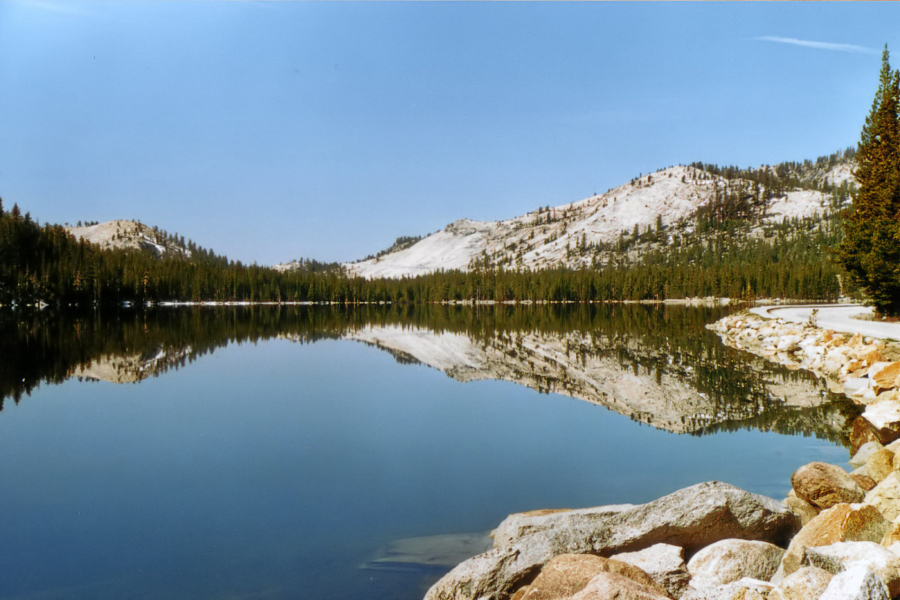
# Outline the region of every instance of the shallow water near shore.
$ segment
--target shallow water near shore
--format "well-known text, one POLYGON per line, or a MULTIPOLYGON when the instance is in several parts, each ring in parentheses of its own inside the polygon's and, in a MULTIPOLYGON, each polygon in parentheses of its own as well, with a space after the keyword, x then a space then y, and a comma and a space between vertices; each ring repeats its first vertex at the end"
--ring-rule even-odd
POLYGON ((792 471, 811 460, 846 463, 843 429, 857 412, 802 373, 780 370, 722 345, 704 326, 726 310, 675 306, 384 309, 172 308, 79 318, 52 318, 4 324, 0 391, 5 400, 0 416, 0 540, 0 598, 318 598, 417 599, 447 568, 446 552, 463 552, 511 511, 645 502, 694 483, 719 479, 758 493, 784 498, 792 471))

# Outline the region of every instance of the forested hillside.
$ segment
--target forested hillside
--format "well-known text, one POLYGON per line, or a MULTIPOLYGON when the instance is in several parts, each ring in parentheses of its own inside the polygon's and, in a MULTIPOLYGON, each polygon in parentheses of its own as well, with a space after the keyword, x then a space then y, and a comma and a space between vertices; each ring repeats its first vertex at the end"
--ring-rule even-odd
POLYGON ((722 231, 742 228, 753 237, 790 220, 819 219, 839 208, 850 195, 853 150, 849 150, 810 161, 744 169, 699 163, 662 169, 646 176, 642 175, 623 185, 579 201, 554 207, 542 207, 521 216, 501 221, 458 220, 442 230, 399 248, 396 242, 390 250, 358 262, 344 265, 350 273, 369 278, 413 276, 454 269, 465 271, 493 267, 516 270, 558 268, 601 268, 626 262, 633 264, 641 262, 643 254, 658 247, 701 241, 722 231))

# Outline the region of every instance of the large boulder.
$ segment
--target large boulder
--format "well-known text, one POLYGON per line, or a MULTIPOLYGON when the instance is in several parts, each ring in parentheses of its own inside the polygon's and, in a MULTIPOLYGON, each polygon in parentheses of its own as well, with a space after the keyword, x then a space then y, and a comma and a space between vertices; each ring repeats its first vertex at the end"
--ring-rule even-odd
POLYGON ((865 504, 870 505, 878 509, 885 518, 889 521, 895 520, 900 514, 900 473, 895 471, 890 474, 875 487, 866 494, 865 499, 865 504))
POLYGON ((777 570, 784 552, 782 548, 766 542, 729 539, 717 542, 697 552, 688 563, 687 567, 692 577, 690 586, 700 589, 730 583, 746 577, 764 581, 769 581, 777 570))
POLYGON ((876 364, 885 361, 884 357, 877 348, 870 347, 866 349, 866 350, 864 359, 867 367, 871 367, 876 364))
POLYGON ((766 600, 774 586, 770 583, 748 578, 743 578, 734 582, 712 587, 704 587, 699 589, 689 586, 680 600, 766 600))
POLYGON ((640 551, 616 554, 610 558, 627 563, 639 568, 648 574, 655 582, 659 584, 674 598, 679 598, 691 579, 684 558, 684 548, 668 544, 660 543, 640 551))
POLYGON ((568 598, 564 596, 556 597, 563 600, 671 600, 668 596, 617 573, 605 572, 597 575, 580 591, 568 598))
POLYGON ((894 453, 889 450, 883 448, 873 452, 867 457, 866 466, 867 475, 873 479, 876 483, 880 482, 893 471, 893 467, 894 453))
POLYGON ((860 449, 866 444, 870 442, 875 441, 882 443, 878 435, 869 421, 861 416, 858 416, 853 422, 850 434, 851 449, 850 453, 855 456, 860 449))
POLYGON ((891 548, 896 543, 900 543, 900 522, 895 521, 890 523, 889 527, 882 540, 881 545, 887 548, 891 548))
POLYGON ((900 452, 900 440, 896 440, 896 441, 890 443, 884 446, 886 448, 890 450, 895 453, 900 452))
POLYGON ((890 600, 886 586, 873 572, 863 567, 857 567, 834 575, 825 591, 818 600, 890 600))
POLYGON ((536 576, 541 566, 559 554, 594 554, 608 556, 618 553, 641 550, 661 542, 683 547, 686 552, 693 552, 722 539, 739 538, 785 544, 799 526, 798 518, 783 503, 719 482, 709 482, 695 485, 643 505, 620 505, 545 513, 522 513, 511 515, 494 531, 495 549, 463 562, 442 578, 427 593, 426 600, 458 600, 484 598, 503 600, 524 582, 536 576))
POLYGON ((804 526, 818 514, 820 510, 795 495, 792 490, 783 503, 800 518, 801 526, 804 526))
POLYGON ((864 492, 867 492, 874 488, 877 484, 877 482, 869 476, 857 473, 853 472, 855 473, 850 473, 850 476, 864 492))
POLYGON ((879 399, 867 405, 865 410, 861 416, 870 423, 879 441, 885 444, 900 438, 900 403, 892 399, 879 400, 879 399))
POLYGON ((887 587, 890 597, 900 596, 900 557, 877 543, 871 542, 843 542, 808 550, 811 556, 819 555, 838 562, 846 571, 855 567, 863 567, 875 573, 887 587))
POLYGON ((833 574, 837 574, 845 570, 843 563, 838 559, 819 553, 816 548, 804 548, 801 563, 801 568, 808 567, 812 567, 825 570, 833 574))
POLYGON ((831 572, 815 567, 802 567, 782 580, 768 595, 768 600, 817 600, 827 587, 833 576, 831 572))
POLYGON ((867 459, 870 454, 878 450, 880 450, 885 447, 875 439, 862 445, 854 454, 849 462, 852 467, 857 468, 865 465, 867 459))
POLYGON ((824 546, 845 541, 867 541, 880 543, 889 527, 889 523, 876 508, 866 505, 852 505, 843 503, 823 511, 809 522, 792 540, 782 559, 782 574, 787 577, 800 567, 804 548, 824 546))
POLYGON ((667 596, 666 590, 641 569, 627 563, 591 555, 577 555, 568 554, 555 557, 543 567, 535 580, 529 585, 516 593, 515 600, 555 600, 573 595, 585 588, 597 574, 609 572, 624 576, 652 590, 659 595, 667 596))
POLYGON ((813 462, 799 468, 792 474, 791 481, 793 489, 798 497, 819 508, 828 508, 840 503, 848 503, 861 502, 865 495, 863 491, 847 472, 837 466, 822 462, 813 462))
POLYGON ((898 377, 900 377, 900 362, 892 362, 872 373, 872 377, 874 386, 879 389, 892 389, 898 387, 898 377))

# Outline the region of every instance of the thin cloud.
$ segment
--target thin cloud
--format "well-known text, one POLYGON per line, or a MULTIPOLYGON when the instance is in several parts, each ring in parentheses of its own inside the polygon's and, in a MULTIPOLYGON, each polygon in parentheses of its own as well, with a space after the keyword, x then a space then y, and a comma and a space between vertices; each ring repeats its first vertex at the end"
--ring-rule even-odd
POLYGON ((793 38, 773 36, 762 36, 753 39, 760 41, 766 41, 794 45, 816 49, 854 53, 877 54, 877 50, 871 48, 850 44, 846 44, 804 40, 793 38))

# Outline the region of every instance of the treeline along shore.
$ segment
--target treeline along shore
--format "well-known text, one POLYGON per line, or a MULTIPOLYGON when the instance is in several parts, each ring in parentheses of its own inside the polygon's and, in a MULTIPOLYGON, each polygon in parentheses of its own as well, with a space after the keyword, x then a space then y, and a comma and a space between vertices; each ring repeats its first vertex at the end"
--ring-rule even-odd
POLYGON ((581 301, 656 300, 714 296, 735 298, 770 297, 833 300, 841 296, 841 268, 827 259, 827 248, 835 244, 839 227, 825 227, 815 219, 798 220, 770 230, 767 235, 748 240, 741 228, 720 231, 716 236, 647 251, 639 263, 610 263, 597 268, 522 270, 494 267, 436 272, 413 277, 371 279, 349 276, 339 266, 323 272, 298 271, 283 272, 257 265, 246 265, 209 252, 187 257, 178 255, 160 258, 145 250, 101 248, 69 234, 61 225, 41 225, 17 207, 5 212, 0 202, 0 306, 24 306, 43 303, 57 307, 92 307, 133 302, 187 301, 314 302, 362 303, 367 302, 418 303, 449 301, 581 301))

